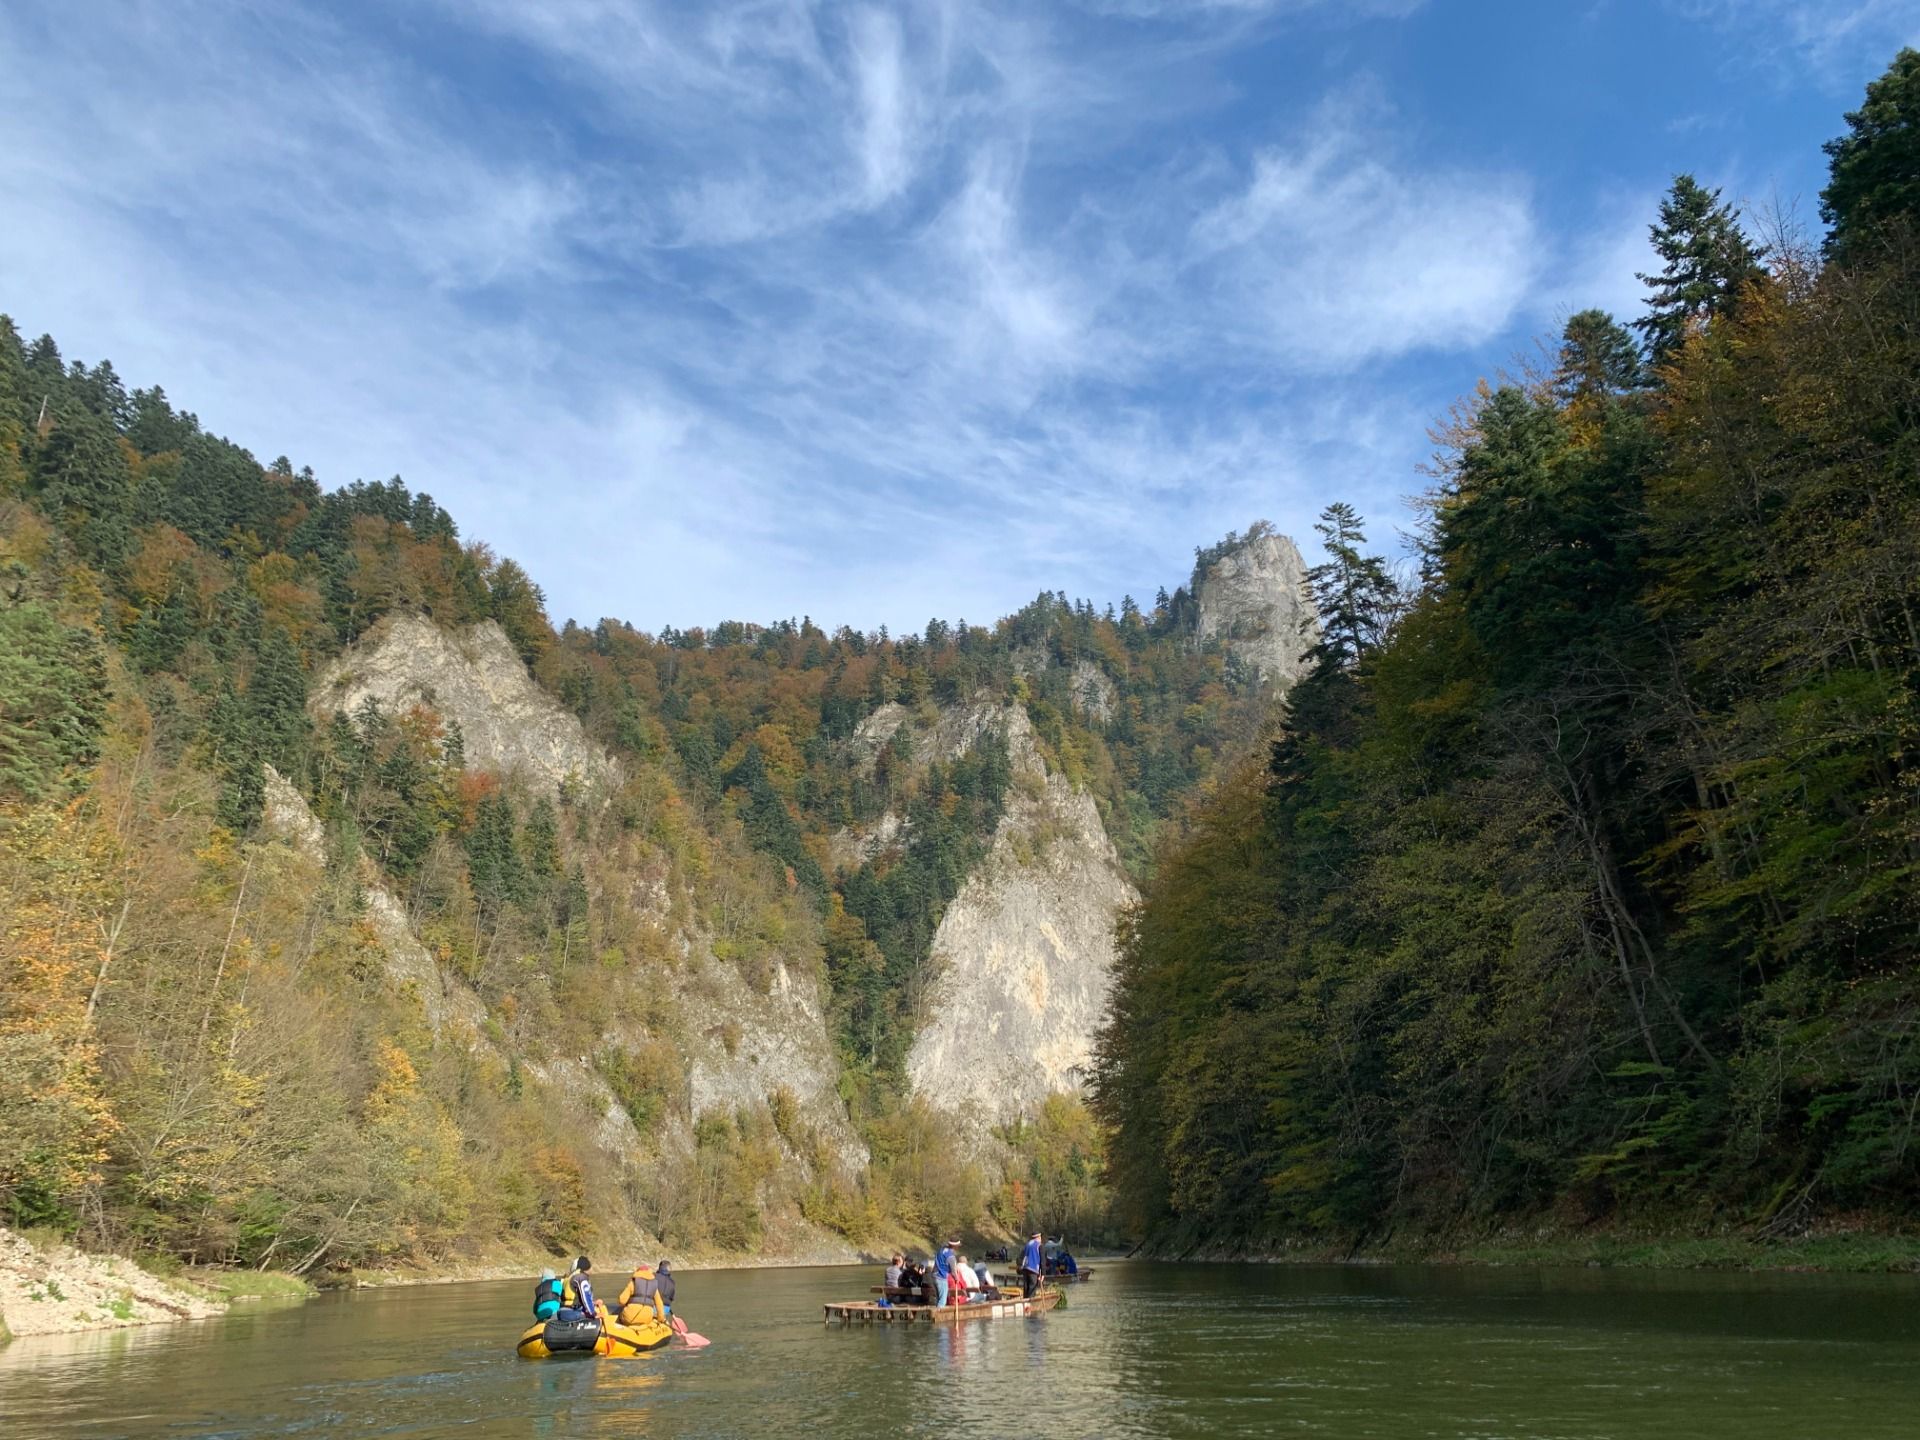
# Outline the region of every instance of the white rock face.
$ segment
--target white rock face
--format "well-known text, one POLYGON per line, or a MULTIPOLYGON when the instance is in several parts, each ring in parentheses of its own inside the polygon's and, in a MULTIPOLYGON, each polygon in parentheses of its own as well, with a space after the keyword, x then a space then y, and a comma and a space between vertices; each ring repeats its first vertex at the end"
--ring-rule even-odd
POLYGON ((1214 562, 1201 577, 1197 590, 1199 639, 1221 638, 1229 653, 1256 670, 1264 682, 1284 690, 1305 672, 1307 651, 1319 640, 1318 619, 1309 594, 1304 563, 1294 541, 1259 524, 1245 542, 1214 562))
POLYGON ((1084 1087, 1094 1034, 1103 1019, 1115 956, 1114 925, 1120 910, 1137 899, 1090 797, 1046 769, 1024 709, 975 705, 942 719, 955 740, 997 725, 1005 732, 1016 778, 987 861, 968 879, 941 919, 931 949, 939 977, 907 1063, 913 1090, 955 1117, 977 1138, 991 1125, 1029 1111, 1052 1093, 1077 1091, 1084 1087))
POLYGON ((797 1100, 801 1119, 821 1135, 844 1168, 855 1173, 867 1166, 870 1154, 853 1129, 838 1091, 839 1063, 829 1036, 819 985, 790 974, 784 964, 777 966, 769 995, 757 994, 732 966, 708 960, 686 992, 685 1005, 693 1036, 688 1055, 688 1108, 691 1119, 715 1109, 732 1111, 761 1104, 783 1088, 797 1100))
MULTIPOLYGON (((456 978, 447 975, 413 933, 401 902, 378 880, 369 865, 360 877, 365 920, 384 956, 387 976, 397 990, 413 995, 422 1008, 431 1030, 438 1035, 451 1026, 469 1045, 482 1044, 481 1027, 486 1017, 484 1007, 472 990, 456 978)), ((264 824, 315 865, 326 864, 325 830, 296 787, 269 765, 264 767, 264 824)))
POLYGON ((389 714, 400 714, 418 704, 461 728, 469 767, 514 773, 551 792, 570 776, 590 786, 609 785, 619 778, 614 760, 586 736, 579 722, 534 680, 498 623, 487 620, 454 636, 420 615, 396 614, 382 622, 323 670, 315 682, 308 708, 322 724, 338 711, 351 714, 371 697, 389 714))
POLYGON ((1075 662, 1072 678, 1074 704, 1087 718, 1100 726, 1111 722, 1116 704, 1116 694, 1112 682, 1091 660, 1082 659, 1075 662))

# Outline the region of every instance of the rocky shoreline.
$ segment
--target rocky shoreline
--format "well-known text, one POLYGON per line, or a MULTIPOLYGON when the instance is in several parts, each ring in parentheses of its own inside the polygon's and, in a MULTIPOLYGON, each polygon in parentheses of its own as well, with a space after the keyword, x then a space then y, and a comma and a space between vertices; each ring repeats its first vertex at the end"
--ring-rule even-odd
MULTIPOLYGON (((537 1277, 543 1266, 564 1264, 564 1258, 504 1249, 450 1261, 354 1270, 314 1277, 314 1284, 278 1273, 210 1272, 165 1280, 124 1256, 91 1254, 61 1242, 38 1241, 0 1226, 0 1346, 10 1338, 83 1332, 218 1317, 236 1300, 270 1297, 296 1300, 329 1288, 429 1285, 537 1277)), ((847 1246, 820 1246, 772 1255, 696 1255, 674 1258, 680 1268, 789 1268, 860 1263, 873 1258, 847 1246)), ((653 1256, 616 1243, 598 1268, 623 1273, 624 1262, 653 1256)))
POLYGON ((177 1320, 210 1318, 225 1312, 227 1301, 185 1284, 163 1280, 123 1256, 91 1255, 61 1243, 37 1243, 14 1231, 0 1228, 0 1339, 121 1328, 177 1320))

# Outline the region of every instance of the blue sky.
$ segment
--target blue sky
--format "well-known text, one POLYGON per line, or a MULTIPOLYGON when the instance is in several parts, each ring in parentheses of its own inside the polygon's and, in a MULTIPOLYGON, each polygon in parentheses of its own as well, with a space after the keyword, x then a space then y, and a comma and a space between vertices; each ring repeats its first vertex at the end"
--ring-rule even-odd
POLYGON ((311 464, 326 485, 399 473, 544 584, 556 619, 619 616, 647 628, 798 615, 865 626, 998 617, 1046 587, 1107 601, 1181 581, 1195 547, 1263 516, 1304 540, 1321 505, 1346 497, 1391 541, 1434 420, 1453 399, 1588 303, 1633 313, 1647 219, 1673 171, 1689 168, 1755 212, 1780 203, 1816 231, 1821 146, 1901 43, 1920 42, 1920 0, 1531 0, 1093 0, 1045 5, 557 0, 388 0, 380 5, 22 0, 0 9, 0 308, 87 361, 105 357, 263 457, 311 464))

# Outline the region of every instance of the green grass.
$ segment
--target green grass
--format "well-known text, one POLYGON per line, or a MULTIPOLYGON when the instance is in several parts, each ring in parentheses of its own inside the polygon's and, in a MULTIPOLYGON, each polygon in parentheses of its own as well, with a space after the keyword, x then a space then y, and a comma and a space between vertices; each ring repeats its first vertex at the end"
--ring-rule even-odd
POLYGON ((314 1287, 300 1278, 279 1272, 244 1269, 193 1269, 180 1278, 220 1299, 230 1302, 243 1299, 294 1299, 308 1297, 315 1293, 314 1287))

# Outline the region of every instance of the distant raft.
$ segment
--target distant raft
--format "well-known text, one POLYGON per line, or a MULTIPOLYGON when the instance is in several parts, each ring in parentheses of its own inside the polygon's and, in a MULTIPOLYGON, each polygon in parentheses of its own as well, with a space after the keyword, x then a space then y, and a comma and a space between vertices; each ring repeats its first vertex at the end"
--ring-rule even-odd
POLYGON ((1029 1299, 1015 1295, 993 1300, 977 1300, 943 1306, 904 1304, 882 1305, 875 1301, 836 1302, 824 1305, 824 1323, 857 1324, 945 1324, 968 1320, 1019 1318, 1044 1314, 1062 1302, 1062 1292, 1050 1288, 1041 1290, 1029 1299))
POLYGON ((553 1320, 535 1323, 520 1337, 516 1349, 521 1358, 536 1359, 556 1357, 594 1355, 613 1357, 630 1357, 661 1348, 672 1340, 674 1332, 669 1324, 650 1317, 639 1324, 629 1327, 611 1319, 600 1323, 553 1320))

